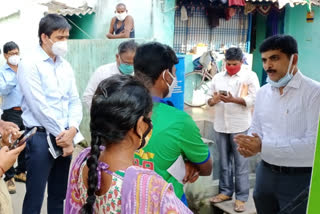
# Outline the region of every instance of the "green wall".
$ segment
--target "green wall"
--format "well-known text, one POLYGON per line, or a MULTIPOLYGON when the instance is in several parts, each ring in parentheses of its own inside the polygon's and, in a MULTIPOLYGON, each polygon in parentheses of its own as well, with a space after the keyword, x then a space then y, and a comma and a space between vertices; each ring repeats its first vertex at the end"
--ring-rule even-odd
POLYGON ((315 80, 320 81, 320 72, 319 67, 315 64, 319 61, 320 57, 319 52, 320 54, 320 7, 312 7, 315 14, 313 23, 306 23, 307 5, 304 6, 296 6, 293 8, 287 6, 286 10, 285 21, 285 34, 289 34, 293 36, 297 40, 299 49, 299 58, 298 65, 302 73, 311 78, 315 80))
POLYGON ((93 23, 95 15, 94 13, 92 14, 82 15, 76 16, 78 15, 69 16, 65 16, 72 27, 72 28, 70 32, 70 39, 87 39, 94 38, 93 32, 94 28, 94 27, 93 23), (84 33, 79 29, 81 29, 86 33, 84 33), (89 37, 86 35, 87 33, 89 36, 89 37))
POLYGON ((262 64, 261 55, 259 51, 259 48, 261 44, 265 38, 266 34, 266 26, 267 16, 263 16, 259 13, 258 12, 256 19, 256 24, 257 28, 256 33, 256 48, 253 53, 253 63, 252 70, 256 72, 260 82, 260 86, 262 82, 262 73, 264 72, 263 69, 262 64))

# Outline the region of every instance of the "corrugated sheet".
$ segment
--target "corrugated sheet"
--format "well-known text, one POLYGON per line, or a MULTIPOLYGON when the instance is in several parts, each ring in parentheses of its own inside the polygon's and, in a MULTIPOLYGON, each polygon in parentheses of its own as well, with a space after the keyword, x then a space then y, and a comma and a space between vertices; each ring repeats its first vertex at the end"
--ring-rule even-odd
POLYGON ((48 3, 44 3, 41 5, 44 5, 48 7, 48 13, 53 13, 65 16, 68 15, 82 15, 91 14, 95 12, 94 8, 88 7, 87 4, 84 5, 77 8, 74 8, 62 3, 53 1, 48 3))
MULTIPOLYGON (((265 2, 274 2, 272 3, 278 2, 281 9, 284 5, 289 4, 290 4, 291 7, 295 6, 293 5, 298 5, 302 4, 300 5, 308 4, 309 2, 305 0, 246 0, 246 2, 260 3, 265 2)), ((320 6, 320 0, 310 0, 310 3, 315 6, 320 6)))

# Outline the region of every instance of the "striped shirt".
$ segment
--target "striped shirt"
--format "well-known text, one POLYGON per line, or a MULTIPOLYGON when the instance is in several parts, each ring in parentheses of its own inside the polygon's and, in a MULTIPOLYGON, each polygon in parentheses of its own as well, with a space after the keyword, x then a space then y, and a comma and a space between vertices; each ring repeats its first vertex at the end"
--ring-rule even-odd
POLYGON ((315 147, 316 137, 320 108, 320 83, 312 80, 306 77, 299 71, 298 71, 284 89, 281 96, 278 88, 273 87, 269 84, 264 85, 257 94, 254 114, 252 124, 248 134, 256 133, 260 136, 262 143, 261 156, 263 160, 271 164, 280 166, 299 167, 312 167, 315 147))

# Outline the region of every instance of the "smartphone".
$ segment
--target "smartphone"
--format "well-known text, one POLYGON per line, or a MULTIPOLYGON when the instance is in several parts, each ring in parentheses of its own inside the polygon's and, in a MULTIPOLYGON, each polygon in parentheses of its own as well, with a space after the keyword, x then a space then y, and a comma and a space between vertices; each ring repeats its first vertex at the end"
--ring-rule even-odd
POLYGON ((12 149, 14 149, 22 145, 36 133, 37 129, 37 127, 34 127, 34 128, 29 131, 29 132, 22 136, 14 142, 12 144, 10 147, 10 151, 12 149))
POLYGON ((227 96, 228 95, 227 91, 223 90, 219 90, 219 93, 222 95, 227 96))

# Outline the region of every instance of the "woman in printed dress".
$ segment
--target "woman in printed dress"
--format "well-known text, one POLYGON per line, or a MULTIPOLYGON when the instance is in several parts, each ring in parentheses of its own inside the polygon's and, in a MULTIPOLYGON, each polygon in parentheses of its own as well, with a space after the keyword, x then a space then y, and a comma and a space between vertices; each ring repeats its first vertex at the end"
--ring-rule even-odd
POLYGON ((138 81, 131 76, 116 75, 105 80, 100 83, 92 101, 90 129, 91 131, 91 146, 83 151, 76 159, 71 168, 66 199, 65 214, 118 213, 136 214, 153 213, 192 213, 175 195, 172 185, 169 184, 153 171, 133 166, 134 162, 134 152, 146 146, 152 134, 152 124, 150 119, 152 107, 152 99, 147 89, 138 81))

